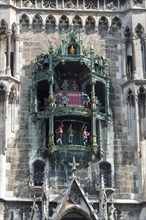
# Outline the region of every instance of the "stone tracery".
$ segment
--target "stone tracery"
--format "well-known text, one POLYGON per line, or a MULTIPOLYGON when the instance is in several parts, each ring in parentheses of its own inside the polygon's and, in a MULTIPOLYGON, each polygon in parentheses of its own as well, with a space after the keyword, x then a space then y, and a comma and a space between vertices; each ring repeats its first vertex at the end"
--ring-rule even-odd
POLYGON ((95 0, 85 0, 85 8, 88 9, 97 9, 97 1, 95 0))
POLYGON ((47 1, 49 0, 43 0, 43 6, 46 8, 56 8, 56 1, 52 0, 47 1))

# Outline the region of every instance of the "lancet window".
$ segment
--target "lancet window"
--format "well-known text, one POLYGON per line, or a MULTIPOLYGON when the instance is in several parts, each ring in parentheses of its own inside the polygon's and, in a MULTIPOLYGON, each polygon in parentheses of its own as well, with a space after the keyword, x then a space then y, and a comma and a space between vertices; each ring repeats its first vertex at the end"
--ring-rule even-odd
POLYGON ((112 20, 111 27, 111 31, 114 32, 118 32, 119 30, 120 29, 121 29, 122 24, 121 20, 117 17, 114 17, 112 20))
POLYGON ((43 26, 42 17, 41 16, 37 14, 38 15, 35 15, 33 19, 32 26, 34 32, 41 32, 42 30, 42 24, 43 26))
POLYGON ((141 38, 144 33, 144 28, 139 22, 135 29, 135 31, 137 35, 137 36, 141 38))
POLYGON ((98 24, 99 30, 100 35, 102 33, 108 29, 108 19, 104 16, 102 16, 99 20, 99 26, 98 24))
POLYGON ((4 85, 0 84, 0 125, 1 123, 0 130, 0 153, 4 153, 5 143, 4 145, 5 141, 5 125, 6 115, 5 117, 6 109, 5 111, 6 91, 4 85))
POLYGON ((66 31, 67 31, 69 27, 69 22, 68 18, 64 15, 63 14, 59 20, 59 30, 61 31, 63 28, 65 32, 66 31))
POLYGON ((135 122, 136 124, 135 119, 136 115, 135 114, 135 98, 131 89, 129 89, 127 93, 127 101, 126 99, 127 103, 127 114, 128 118, 127 116, 128 121, 127 119, 128 127, 128 133, 129 135, 133 135, 134 138, 135 134, 135 122))
POLYGON ((20 19, 20 30, 21 32, 25 32, 29 31, 30 22, 28 16, 25 14, 23 14, 20 19))
POLYGON ((46 19, 46 25, 45 23, 46 31, 47 32, 54 32, 56 27, 56 22, 55 18, 51 15, 49 15, 46 19))
POLYGON ((5 101, 6 99, 6 94, 5 89, 3 85, 0 85, 0 101, 1 103, 5 101))
POLYGON ((2 35, 6 34, 7 29, 8 25, 6 21, 3 19, 2 19, 0 23, 0 34, 2 35))
POLYGON ((73 24, 75 28, 75 29, 78 33, 81 29, 82 27, 82 20, 77 14, 73 19, 73 24))
POLYGON ((139 116, 139 126, 140 132, 139 130, 140 135, 140 139, 143 140, 145 140, 146 138, 146 130, 145 126, 146 120, 146 91, 144 87, 140 87, 138 91, 138 100, 139 116))
POLYGON ((85 26, 86 34, 91 34, 95 32, 95 19, 91 16, 89 16, 86 20, 85 26))

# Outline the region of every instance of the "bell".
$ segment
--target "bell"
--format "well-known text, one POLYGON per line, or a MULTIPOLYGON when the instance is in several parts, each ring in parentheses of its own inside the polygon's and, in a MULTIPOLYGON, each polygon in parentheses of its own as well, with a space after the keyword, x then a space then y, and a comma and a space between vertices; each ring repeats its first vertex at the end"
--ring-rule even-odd
POLYGON ((71 55, 72 54, 75 54, 75 48, 72 46, 74 45, 72 45, 69 51, 71 55))

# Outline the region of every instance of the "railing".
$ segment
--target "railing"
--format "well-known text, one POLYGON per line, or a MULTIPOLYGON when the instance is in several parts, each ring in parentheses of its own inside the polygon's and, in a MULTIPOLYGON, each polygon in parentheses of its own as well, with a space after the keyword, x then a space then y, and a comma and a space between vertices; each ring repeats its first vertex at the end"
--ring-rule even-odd
POLYGON ((26 8, 34 8, 53 9, 65 9, 70 10, 68 9, 77 10, 118 10, 122 8, 123 7, 125 7, 125 9, 129 8, 129 6, 128 2, 124 2, 126 3, 122 5, 119 0, 115 1, 111 1, 110 3, 107 3, 107 0, 67 0, 11 0, 13 5, 17 6, 15 7, 26 8))
POLYGON ((88 109, 90 108, 90 104, 91 105, 89 96, 86 93, 82 92, 66 92, 60 91, 62 92, 59 92, 55 95, 48 99, 49 98, 44 98, 43 103, 42 102, 38 102, 38 111, 44 111, 49 109, 49 107, 55 107, 53 108, 59 107, 57 108, 66 107, 84 107, 88 109))

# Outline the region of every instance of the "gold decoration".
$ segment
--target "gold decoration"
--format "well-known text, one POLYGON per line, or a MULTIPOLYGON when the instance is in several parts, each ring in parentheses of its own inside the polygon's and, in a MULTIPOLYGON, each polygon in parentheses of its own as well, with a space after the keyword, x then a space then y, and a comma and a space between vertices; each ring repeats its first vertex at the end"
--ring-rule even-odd
POLYGON ((75 54, 75 49, 73 45, 72 45, 69 51, 70 54, 75 54))

